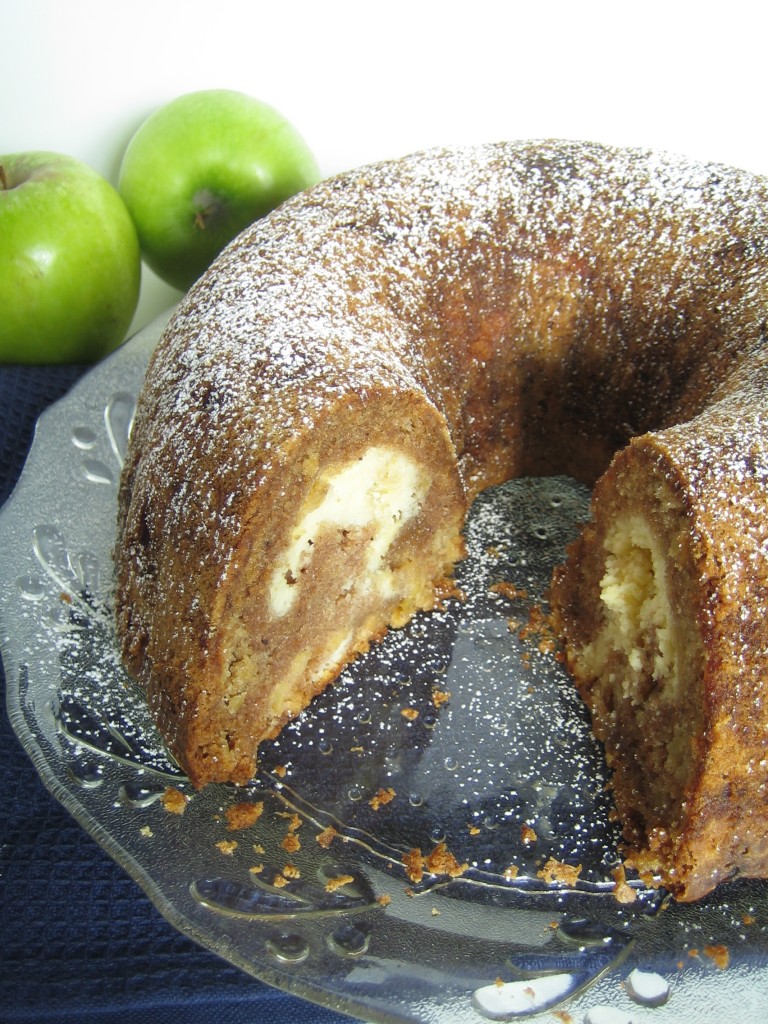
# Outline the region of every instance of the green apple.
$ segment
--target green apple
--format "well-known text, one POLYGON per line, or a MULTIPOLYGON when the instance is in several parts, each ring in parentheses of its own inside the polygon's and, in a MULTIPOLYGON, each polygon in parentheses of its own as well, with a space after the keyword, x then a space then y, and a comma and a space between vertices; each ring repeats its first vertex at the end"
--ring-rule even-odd
POLYGON ((136 225, 144 259, 161 279, 185 291, 209 265, 224 246, 244 228, 294 194, 316 182, 319 176, 315 159, 297 130, 277 111, 261 101, 237 91, 218 89, 187 93, 159 108, 141 125, 126 148, 117 184, 136 225))
POLYGON ((138 238, 129 214, 117 191, 92 168, 69 156, 47 152, 31 152, 0 156, 0 363, 91 363, 113 349, 124 339, 138 301, 141 268, 138 238))

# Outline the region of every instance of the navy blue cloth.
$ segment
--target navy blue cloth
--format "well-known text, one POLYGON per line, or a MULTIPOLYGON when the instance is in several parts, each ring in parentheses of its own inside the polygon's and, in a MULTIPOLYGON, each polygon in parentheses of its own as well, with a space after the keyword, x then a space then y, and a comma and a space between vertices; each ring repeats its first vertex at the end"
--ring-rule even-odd
MULTIPOLYGON (((3 699, 0 730, 0 1024, 158 1024, 349 1024, 351 1018, 285 994, 256 980, 197 945, 170 926, 136 884, 73 819, 45 789, 10 727, 3 699)), ((78 367, 0 367, 0 503, 9 496, 24 464, 38 416, 45 406, 65 393, 84 370, 78 367)))

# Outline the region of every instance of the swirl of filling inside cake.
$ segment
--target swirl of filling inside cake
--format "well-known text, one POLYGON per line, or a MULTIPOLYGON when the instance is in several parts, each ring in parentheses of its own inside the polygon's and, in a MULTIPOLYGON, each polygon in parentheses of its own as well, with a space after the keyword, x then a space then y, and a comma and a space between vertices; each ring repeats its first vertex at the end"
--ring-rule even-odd
POLYGON ((611 765, 631 863, 649 880, 691 900, 735 873, 768 875, 765 673, 768 648, 765 341, 768 306, 768 184, 756 175, 661 154, 566 142, 529 142, 433 151, 335 176, 290 201, 236 238, 182 301, 152 358, 138 404, 120 490, 116 552, 118 633, 127 667, 140 679, 168 744, 196 785, 251 778, 260 742, 276 733, 373 640, 439 601, 463 552, 462 527, 469 504, 481 489, 519 475, 565 473, 595 485, 594 516, 554 579, 553 601, 568 661, 611 765))

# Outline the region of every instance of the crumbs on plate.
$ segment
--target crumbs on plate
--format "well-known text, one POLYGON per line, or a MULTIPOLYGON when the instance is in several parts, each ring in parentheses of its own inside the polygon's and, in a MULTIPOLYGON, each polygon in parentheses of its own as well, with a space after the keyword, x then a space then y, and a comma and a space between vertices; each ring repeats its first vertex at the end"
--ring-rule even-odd
POLYGON ((225 812, 225 817, 227 822, 227 826, 230 831, 245 829, 253 825, 262 815, 264 808, 263 800, 256 802, 240 802, 230 806, 225 812))
POLYGON ((538 841, 538 836, 534 829, 529 824, 523 824, 521 827, 521 840, 524 845, 529 846, 538 841))
POLYGON ((333 841, 339 834, 335 828, 329 825, 316 835, 316 842, 324 849, 328 849, 333 841))
POLYGON ((728 948, 721 944, 712 944, 704 947, 703 952, 719 969, 723 970, 728 967, 730 958, 728 948))
POLYGON ((537 872, 538 877, 550 884, 557 884, 569 886, 575 885, 582 870, 581 865, 577 866, 568 865, 553 858, 549 858, 541 870, 537 872))
POLYGON ((379 810, 383 806, 390 803, 395 797, 396 793, 392 787, 385 789, 381 789, 369 800, 369 804, 375 811, 379 810))
POLYGON ((339 889, 354 882, 354 876, 347 874, 345 874, 329 879, 325 886, 326 891, 330 893, 334 892, 339 889))
POLYGON ((162 797, 162 804, 167 813, 182 815, 185 811, 190 798, 174 787, 169 786, 164 791, 162 797))
POLYGON ((637 894, 633 888, 627 882, 625 869, 622 864, 612 872, 615 883, 613 893, 616 900, 620 903, 625 904, 635 902, 637 898, 637 894))
POLYGON ((419 848, 414 848, 403 856, 403 862, 405 866, 407 875, 411 881, 417 884, 422 881, 425 873, 448 876, 454 878, 460 877, 470 868, 467 862, 460 864, 455 857, 447 848, 447 844, 443 842, 436 845, 435 849, 428 855, 424 856, 419 848))

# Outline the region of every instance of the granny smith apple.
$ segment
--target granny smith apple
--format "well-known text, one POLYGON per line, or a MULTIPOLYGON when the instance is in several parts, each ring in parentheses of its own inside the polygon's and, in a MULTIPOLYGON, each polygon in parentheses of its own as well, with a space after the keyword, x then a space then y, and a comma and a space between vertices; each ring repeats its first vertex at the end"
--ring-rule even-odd
POLYGON ((0 156, 0 363, 92 363, 123 341, 138 302, 141 267, 138 238, 127 208, 115 188, 93 169, 70 156, 48 152, 31 152, 0 156))
POLYGON ((319 179, 317 163, 304 140, 286 118, 268 104, 235 90, 213 89, 184 94, 158 109, 141 125, 126 148, 117 185, 136 224, 144 259, 161 279, 184 291, 200 276, 226 244, 248 225, 319 179))

